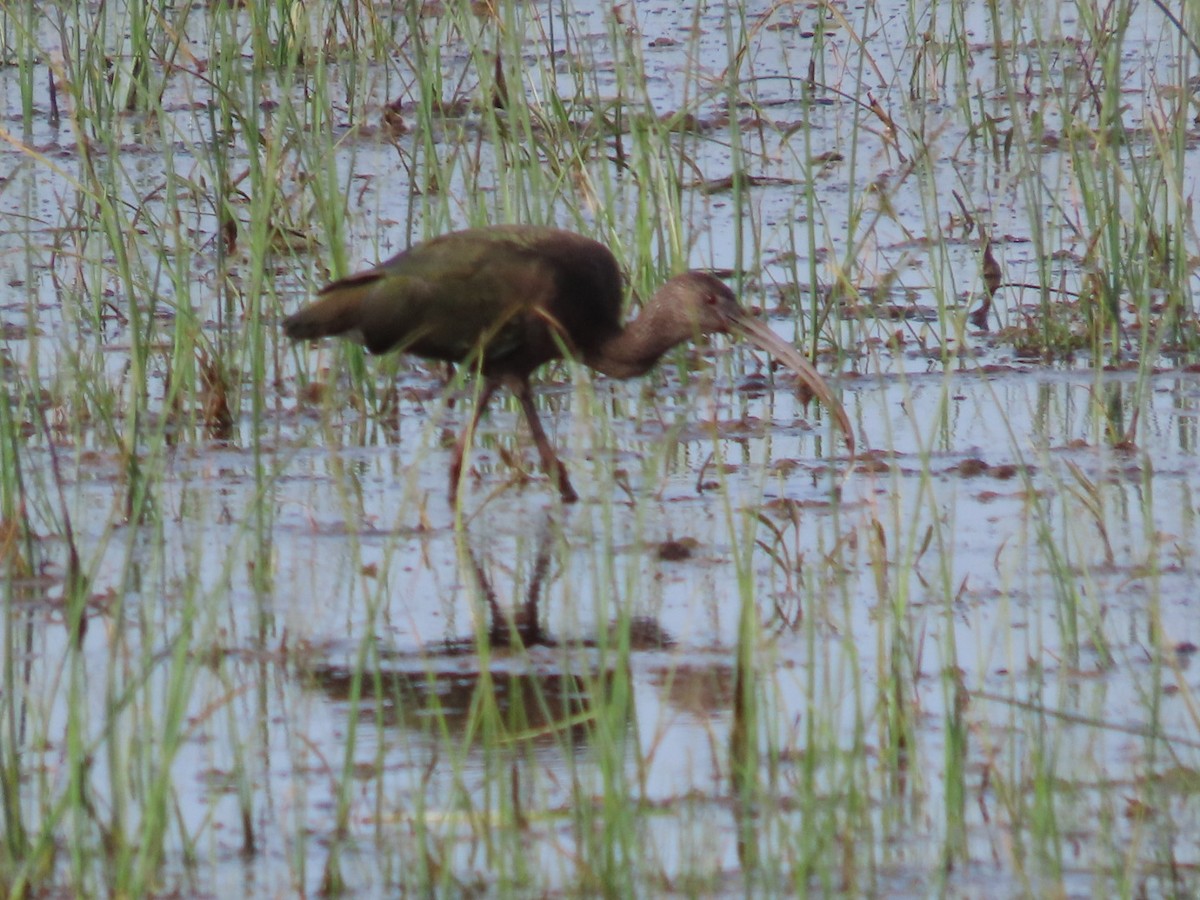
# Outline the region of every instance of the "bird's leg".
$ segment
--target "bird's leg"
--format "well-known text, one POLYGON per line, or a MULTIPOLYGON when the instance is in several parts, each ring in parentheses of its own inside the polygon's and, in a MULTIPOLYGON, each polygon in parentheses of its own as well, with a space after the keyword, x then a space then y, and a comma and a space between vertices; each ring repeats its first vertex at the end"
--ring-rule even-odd
POLYGON ((486 411, 491 397, 500 386, 499 382, 488 379, 479 397, 469 423, 460 434, 456 442, 450 466, 449 501, 451 506, 455 506, 465 454, 468 444, 472 442, 476 428, 481 417, 486 411))
POLYGON ((512 376, 505 381, 517 398, 528 422, 533 437, 541 458, 544 470, 557 485, 564 503, 571 503, 577 500, 578 496, 570 483, 566 468, 556 455, 541 424, 534 403, 528 379, 512 376))

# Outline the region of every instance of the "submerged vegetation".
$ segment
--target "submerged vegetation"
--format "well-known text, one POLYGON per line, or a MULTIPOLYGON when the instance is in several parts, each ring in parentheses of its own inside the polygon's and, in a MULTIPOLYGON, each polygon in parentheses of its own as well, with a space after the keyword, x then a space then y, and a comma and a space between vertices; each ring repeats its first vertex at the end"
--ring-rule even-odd
POLYGON ((999 4, 624 4, 484 2, 0 2, 5 118, 0 127, 0 565, 4 594, 0 719, 0 888, 12 896, 395 892, 774 894, 1196 895, 1200 721, 1196 694, 1197 464, 1200 109, 1197 7, 1120 0, 1008 10, 999 4), (677 349, 647 383, 621 384, 545 368, 537 399, 583 501, 567 511, 532 465, 516 409, 496 404, 480 428, 461 505, 444 503, 445 462, 477 396, 472 378, 401 357, 369 362, 354 348, 292 346, 278 325, 323 284, 448 229, 502 222, 560 225, 610 245, 629 280, 631 305, 683 268, 712 268, 829 374, 867 451, 851 467, 829 418, 744 348, 677 349))

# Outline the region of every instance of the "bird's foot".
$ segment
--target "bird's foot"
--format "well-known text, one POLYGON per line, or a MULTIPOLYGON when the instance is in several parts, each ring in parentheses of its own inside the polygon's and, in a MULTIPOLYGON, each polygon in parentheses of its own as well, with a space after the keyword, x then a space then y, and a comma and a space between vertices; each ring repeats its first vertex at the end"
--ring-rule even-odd
POLYGON ((578 494, 570 483, 564 467, 559 463, 557 475, 558 486, 563 504, 575 503, 578 499, 578 494))

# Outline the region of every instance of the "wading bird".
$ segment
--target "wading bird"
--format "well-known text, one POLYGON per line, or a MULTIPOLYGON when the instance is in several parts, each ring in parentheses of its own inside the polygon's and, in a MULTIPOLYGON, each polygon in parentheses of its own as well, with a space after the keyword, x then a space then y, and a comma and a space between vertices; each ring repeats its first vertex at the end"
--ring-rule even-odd
POLYGON ((314 302, 283 321, 284 332, 295 341, 339 335, 361 343, 373 355, 396 350, 427 358, 471 365, 486 381, 469 424, 457 440, 450 466, 450 502, 455 503, 466 448, 493 393, 503 385, 514 393, 524 413, 547 475, 555 482, 565 503, 577 500, 576 493, 538 418, 528 378, 535 369, 551 360, 568 356, 609 377, 629 378, 645 374, 672 346, 710 332, 744 336, 797 372, 802 383, 833 412, 852 454, 854 441, 848 417, 820 374, 802 355, 741 308, 730 289, 713 275, 693 270, 671 278, 646 302, 637 318, 622 326, 622 276, 613 254, 605 245, 572 232, 547 227, 500 225, 449 233, 410 248, 376 267, 326 285, 314 302))

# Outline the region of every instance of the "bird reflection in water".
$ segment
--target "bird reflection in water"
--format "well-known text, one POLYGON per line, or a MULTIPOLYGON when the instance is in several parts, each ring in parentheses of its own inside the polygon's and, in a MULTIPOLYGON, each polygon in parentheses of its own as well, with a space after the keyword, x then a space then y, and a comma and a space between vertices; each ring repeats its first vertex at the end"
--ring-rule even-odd
MULTIPOLYGON (((628 692, 622 692, 622 710, 613 710, 614 655, 599 652, 603 646, 614 646, 615 636, 566 640, 553 637, 542 623, 542 599, 552 575, 555 552, 568 550, 561 537, 563 529, 549 509, 544 511, 534 544, 522 601, 514 608, 506 608, 490 569, 499 568, 473 546, 468 529, 457 530, 460 570, 479 609, 485 613, 473 635, 454 637, 410 651, 378 651, 379 671, 360 677, 364 718, 380 716, 385 725, 418 729, 434 728, 474 737, 500 732, 508 740, 530 740, 536 745, 553 743, 565 736, 574 746, 589 740, 596 714, 628 716, 628 692), (491 720, 487 729, 482 726, 481 715, 491 720), (374 698, 367 693, 377 687, 374 698)), ((310 666, 308 673, 325 694, 340 700, 350 699, 356 673, 352 667, 325 663, 310 666)), ((670 639, 661 629, 633 622, 630 634, 655 634, 659 646, 669 645, 670 639)))

